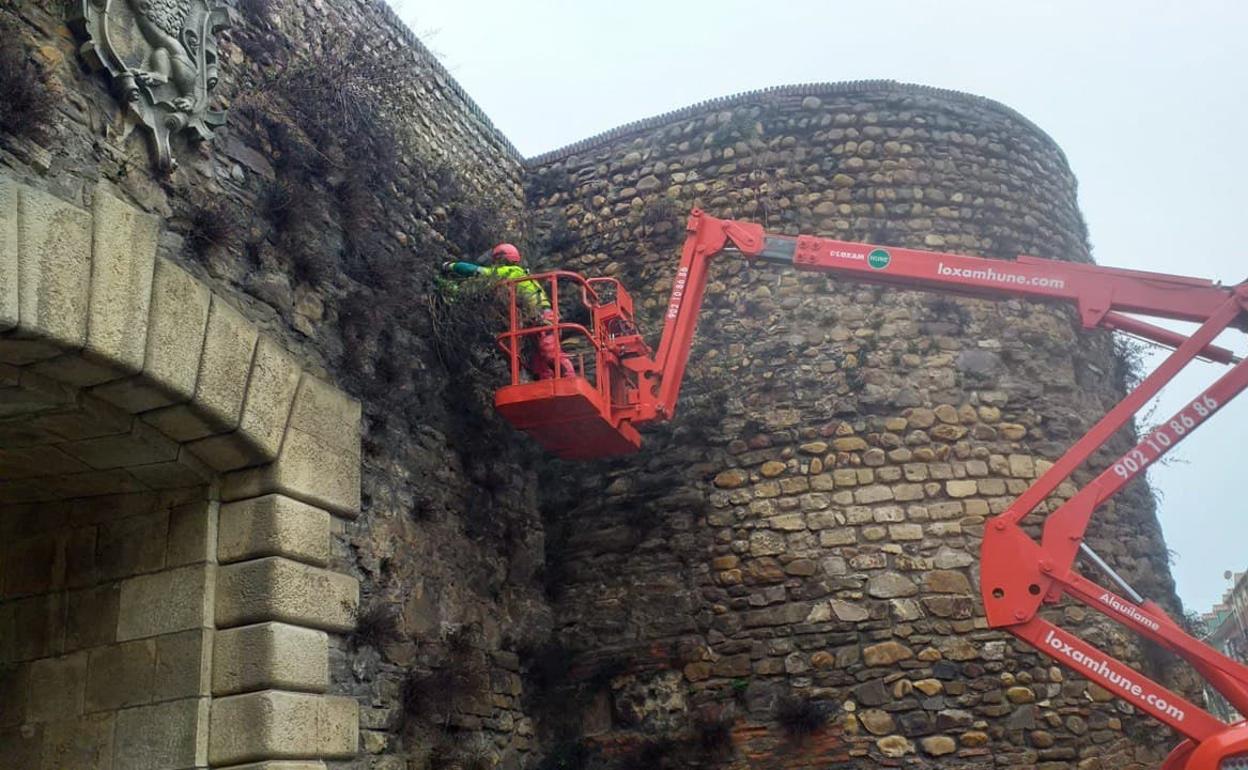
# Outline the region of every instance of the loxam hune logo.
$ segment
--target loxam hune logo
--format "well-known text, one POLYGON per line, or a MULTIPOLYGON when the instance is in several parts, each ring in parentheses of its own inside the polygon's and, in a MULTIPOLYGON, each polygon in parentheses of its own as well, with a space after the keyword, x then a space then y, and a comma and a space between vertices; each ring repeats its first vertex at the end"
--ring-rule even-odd
POLYGON ((881 248, 877 248, 868 254, 867 261, 870 267, 877 270, 881 270, 887 268, 891 261, 891 256, 887 250, 881 248))

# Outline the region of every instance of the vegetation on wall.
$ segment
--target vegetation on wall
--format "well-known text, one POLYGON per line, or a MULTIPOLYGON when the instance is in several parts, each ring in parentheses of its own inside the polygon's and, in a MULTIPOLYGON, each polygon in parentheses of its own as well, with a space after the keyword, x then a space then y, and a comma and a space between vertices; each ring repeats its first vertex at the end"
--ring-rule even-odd
POLYGON ((44 139, 55 118, 59 99, 56 89, 46 68, 32 58, 22 40, 22 34, 14 22, 0 20, 0 133, 26 139, 39 140, 44 139))
POLYGON ((185 238, 192 253, 202 260, 209 258, 212 252, 231 248, 241 241, 245 231, 241 228, 237 207, 229 198, 211 199, 193 195, 191 207, 186 217, 185 238))
POLYGON ((820 704, 800 694, 790 694, 780 698, 775 705, 774 715, 777 722, 787 735, 797 740, 818 732, 827 721, 827 717, 820 704))
POLYGON ((378 50, 371 35, 305 34, 314 47, 295 48, 269 24, 270 3, 256 0, 243 9, 251 22, 239 29, 236 40, 250 58, 265 65, 255 82, 243 85, 231 111, 231 123, 265 151, 276 178, 256 185, 253 205, 190 206, 182 217, 193 256, 205 260, 229 237, 214 226, 224 206, 231 207, 235 226, 245 233, 247 259, 260 270, 286 275, 290 283, 316 287, 343 336, 337 355, 344 387, 364 401, 372 430, 404 430, 435 413, 456 420, 468 406, 478 424, 457 426, 456 434, 470 436, 491 419, 486 389, 472 386, 477 379, 495 385, 502 369, 492 341, 502 315, 496 296, 484 288, 465 287, 452 294, 439 278, 439 266, 448 259, 474 259, 508 231, 508 207, 493 192, 477 189, 454 163, 437 155, 413 133, 405 108, 413 64, 410 50, 378 50), (453 384, 456 408, 447 408, 441 396, 453 384), (432 360, 441 373, 423 365, 432 360))
POLYGON ((381 603, 374 603, 360 609, 356 616, 354 629, 349 636, 353 650, 366 646, 379 650, 386 644, 401 638, 396 609, 381 603))
MULTIPOLYGON (((490 768, 498 762, 489 742, 472 718, 464 719, 464 714, 480 713, 473 703, 490 697, 490 670, 479 627, 471 624, 444 628, 443 633, 425 644, 429 651, 420 664, 410 668, 399 684, 399 702, 402 730, 411 748, 423 747, 423 766, 427 770, 490 768)), ((409 760, 409 767, 422 767, 418 760, 409 760)))
POLYGON ((483 716, 514 713, 494 688, 511 670, 493 658, 496 640, 448 626, 448 618, 479 617, 502 606, 501 591, 524 591, 504 581, 523 582, 507 564, 515 550, 537 540, 516 489, 527 482, 515 472, 514 451, 499 436, 501 421, 493 414, 492 393, 505 369, 494 340, 505 311, 495 286, 487 281, 464 281, 441 272, 446 260, 475 260, 499 239, 523 241, 515 191, 486 189, 494 169, 482 170, 476 158, 446 155, 436 141, 420 133, 430 120, 412 108, 426 105, 414 94, 426 80, 416 49, 388 42, 373 26, 353 34, 330 28, 338 11, 307 14, 288 0, 250 0, 240 8, 246 20, 229 33, 248 61, 228 84, 229 128, 214 159, 230 154, 245 170, 219 176, 211 195, 173 195, 173 228, 183 236, 187 257, 274 309, 292 335, 305 334, 336 384, 363 401, 365 426, 362 500, 365 513, 350 536, 364 577, 381 576, 381 583, 366 583, 365 601, 347 643, 353 687, 393 709, 383 753, 399 755, 410 768, 489 768, 498 763, 493 740, 508 730, 482 725, 483 716), (421 548, 432 564, 414 578, 371 549, 370 537, 421 548), (416 621, 404 601, 418 579, 429 590, 449 572, 455 584, 437 586, 441 607, 416 621), (308 22, 293 41, 279 26, 290 14, 308 22), (429 457, 448 466, 444 475, 415 470, 429 457), (443 633, 427 633, 427 623, 442 624, 443 633), (251 153, 234 153, 235 142, 251 153))

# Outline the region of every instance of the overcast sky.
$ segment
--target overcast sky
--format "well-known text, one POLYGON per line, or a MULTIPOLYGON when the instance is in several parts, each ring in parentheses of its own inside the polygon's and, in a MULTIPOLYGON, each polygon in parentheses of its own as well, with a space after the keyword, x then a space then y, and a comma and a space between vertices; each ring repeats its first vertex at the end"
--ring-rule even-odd
MULTIPOLYGON (((1248 27, 1248 5, 1228 0, 1015 2, 863 0, 855 3, 716 0, 712 2, 511 2, 392 0, 397 10, 522 153, 530 157, 628 122, 714 97, 779 84, 885 78, 959 90, 999 100, 1033 120, 1062 146, 1080 183, 1079 199, 1100 264, 1193 275, 1236 283, 1248 277, 1248 195, 1248 67, 1242 59, 1248 27)), ((1181 596, 1189 609, 1207 610, 1226 589, 1222 571, 1248 569, 1248 497, 1244 483, 1248 402, 1247 394, 1180 447, 1181 462, 1152 470, 1154 484, 1162 490, 1161 515, 1181 596)), ((1173 383, 1156 414, 1173 414, 1224 368, 1209 364, 1173 383)), ((1223 341, 1241 352, 1248 350, 1241 333, 1223 341)))

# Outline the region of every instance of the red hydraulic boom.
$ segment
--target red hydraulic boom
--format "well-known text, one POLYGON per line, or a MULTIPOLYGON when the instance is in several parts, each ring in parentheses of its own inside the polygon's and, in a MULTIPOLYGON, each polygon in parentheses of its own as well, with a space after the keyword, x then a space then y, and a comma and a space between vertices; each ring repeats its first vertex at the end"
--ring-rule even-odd
POLYGON ((1164 770, 1230 770, 1248 767, 1248 722, 1230 725, 1041 617, 1040 607, 1069 596, 1177 654, 1205 677, 1239 713, 1248 714, 1248 669, 1185 633, 1157 604, 1140 596, 1082 541, 1094 511, 1248 387, 1248 364, 1213 342, 1226 328, 1248 329, 1248 282, 1229 287, 1199 279, 1021 256, 1009 261, 809 237, 772 236, 755 224, 718 219, 693 210, 656 353, 644 342, 635 324, 632 298, 614 278, 585 278, 561 271, 528 277, 546 284, 556 314, 550 322, 526 327, 513 282, 511 324, 499 341, 511 362, 511 383, 497 390, 496 407, 511 423, 563 458, 592 459, 636 451, 641 444, 637 426, 673 416, 699 314, 711 260, 724 254, 811 271, 837 273, 851 280, 990 298, 1018 297, 1073 304, 1084 327, 1120 330, 1174 349, 1170 356, 986 527, 981 550, 981 591, 989 625, 1006 631, 1173 728, 1186 738, 1163 764, 1164 770), (1220 378, 1047 517, 1040 543, 1024 533, 1021 522, 1188 364, 1199 356, 1231 367, 1220 378), (520 359, 527 340, 553 334, 557 350, 579 353, 573 377, 555 371, 553 378, 526 383, 520 359), (559 285, 571 285, 583 322, 569 322, 559 317, 559 285), (1075 558, 1081 554, 1099 568, 1116 587, 1110 591, 1075 572, 1075 558), (1137 315, 1200 324, 1189 337, 1142 320, 1137 315))

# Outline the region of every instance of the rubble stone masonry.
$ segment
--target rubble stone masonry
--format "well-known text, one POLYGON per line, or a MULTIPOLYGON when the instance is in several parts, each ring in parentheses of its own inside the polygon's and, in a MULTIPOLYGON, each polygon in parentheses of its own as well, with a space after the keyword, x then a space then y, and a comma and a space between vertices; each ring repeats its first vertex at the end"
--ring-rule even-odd
MULTIPOLYGON (((1127 372, 1108 335, 1082 333, 1068 310, 1020 301, 993 303, 863 286, 721 258, 715 266, 679 412, 632 458, 579 466, 548 460, 493 415, 489 399, 501 370, 488 339, 456 336, 466 314, 439 300, 438 265, 504 239, 521 243, 535 265, 619 276, 637 297, 646 332, 656 340, 689 208, 759 222, 769 229, 1005 258, 1019 254, 1090 260, 1072 173, 1053 140, 1006 106, 965 94, 883 82, 792 87, 741 95, 646 120, 526 162, 389 8, 376 0, 238 0, 218 41, 225 127, 199 146, 175 141, 176 170, 162 176, 102 76, 87 71, 60 2, 21 0, 0 6, 7 41, 47 73, 53 118, 33 134, 0 134, 0 765, 19 768, 377 770, 448 767, 1017 768, 1100 770, 1155 767, 1171 737, 1108 695, 985 627, 975 562, 983 526, 1121 395, 1127 372)), ((1097 516, 1088 542, 1145 594, 1177 609, 1150 492, 1138 484, 1097 516)), ((1049 612, 1117 658, 1156 670, 1147 649, 1075 606, 1049 612)))
MULTIPOLYGON (((649 434, 641 456, 564 473, 564 497, 552 492, 553 515, 573 530, 562 543, 568 584, 557 606, 557 631, 572 649, 631 660, 630 674, 613 680, 613 719, 593 725, 603 746, 625 753, 701 718, 731 722, 736 748, 731 767, 817 767, 840 766, 1111 768, 1156 766, 1167 736, 1101 690, 985 626, 976 559, 984 527, 1122 394, 1124 372, 1106 333, 1084 334, 1069 310, 1022 301, 992 302, 857 285, 830 277, 759 267, 722 255, 712 274, 681 406, 669 427, 649 434), (803 741, 784 729, 784 703, 805 702, 828 725, 803 741)), ((761 222, 770 230, 997 257, 1021 253, 1078 261, 1090 260, 1072 174, 1053 140, 1012 110, 977 97, 887 82, 783 88, 721 100, 641 122, 532 161, 531 198, 559 262, 587 272, 619 275, 638 292, 647 331, 658 330, 687 211, 697 205, 715 216, 761 222)), ((1150 494, 1138 486, 1096 516, 1088 541, 1147 594, 1176 606, 1150 494)), ((1049 613, 1114 655, 1143 664, 1146 653, 1116 629, 1073 605, 1049 613)), ((1039 513, 1074 493, 1068 481, 1039 513)))

